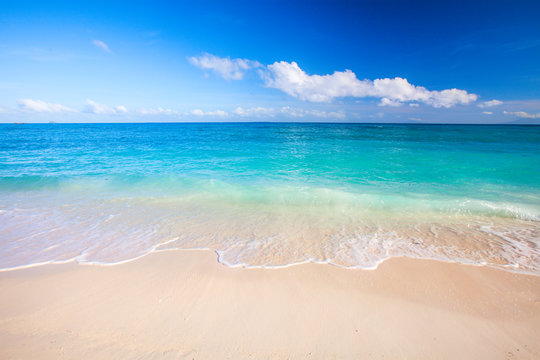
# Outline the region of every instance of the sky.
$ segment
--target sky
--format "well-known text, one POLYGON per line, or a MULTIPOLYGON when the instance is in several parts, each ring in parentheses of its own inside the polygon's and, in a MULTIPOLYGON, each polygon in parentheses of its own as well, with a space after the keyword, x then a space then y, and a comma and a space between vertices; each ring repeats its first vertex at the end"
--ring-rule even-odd
POLYGON ((540 122, 540 1, 249 1, 83 1, 0 1, 0 122, 112 122, 275 121, 469 123, 540 122))

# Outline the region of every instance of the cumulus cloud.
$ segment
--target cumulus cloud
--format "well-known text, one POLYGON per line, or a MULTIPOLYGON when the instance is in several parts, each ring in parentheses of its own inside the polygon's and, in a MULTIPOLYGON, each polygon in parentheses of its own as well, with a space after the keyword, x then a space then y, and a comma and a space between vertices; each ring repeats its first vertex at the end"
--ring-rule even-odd
POLYGON ((369 80, 359 80, 351 70, 336 71, 332 74, 324 75, 309 75, 299 67, 297 63, 281 61, 267 66, 267 70, 260 73, 267 87, 275 88, 302 100, 314 102, 328 102, 340 97, 373 97, 382 99, 379 105, 386 106, 397 106, 407 102, 424 103, 436 107, 443 107, 448 108, 458 104, 467 104, 477 100, 478 96, 459 89, 448 89, 440 91, 431 91, 421 86, 412 85, 405 79, 400 77, 369 80))
POLYGON ((478 104, 478 107, 482 108, 486 108, 496 106, 503 104, 503 102, 499 100, 493 99, 493 100, 482 102, 478 104))
POLYGON ((59 104, 48 103, 41 100, 25 99, 21 99, 17 101, 19 106, 23 111, 30 111, 44 113, 69 112, 73 112, 74 110, 59 104))
POLYGON ((260 72, 266 86, 278 89, 294 97, 304 100, 315 102, 328 102, 337 97, 341 97, 350 96, 359 97, 364 93, 368 91, 368 84, 357 79, 355 74, 349 70, 342 72, 335 72, 331 75, 308 75, 294 62, 290 63, 282 61, 267 66, 268 71, 260 72))
POLYGON ((238 58, 232 59, 229 57, 222 58, 206 53, 198 57, 188 57, 188 60, 191 64, 204 70, 210 70, 227 80, 240 80, 248 70, 262 66, 259 62, 251 60, 238 58))
POLYGON ((94 114, 107 114, 109 115, 114 114, 118 114, 127 113, 128 111, 126 107, 122 105, 117 106, 113 107, 110 107, 106 105, 97 103, 89 99, 86 100, 86 104, 85 112, 91 113, 94 114))
POLYGON ((504 111, 504 114, 516 116, 522 118, 528 118, 533 119, 540 118, 540 113, 535 114, 531 114, 523 111, 515 112, 510 112, 504 111))
POLYGON ((93 39, 92 44, 104 51, 110 53, 111 51, 107 44, 104 42, 100 40, 94 40, 93 39))
MULTIPOLYGON (((204 70, 210 70, 225 79, 240 80, 248 70, 259 68, 259 74, 267 87, 278 89, 301 100, 313 102, 328 102, 341 97, 354 97, 358 98, 371 97, 380 99, 379 106, 400 106, 406 103, 413 107, 418 106, 422 103, 438 108, 442 107, 449 108, 459 104, 468 104, 477 100, 478 96, 461 89, 429 90, 424 87, 410 84, 407 79, 399 77, 378 79, 372 80, 368 79, 360 80, 352 70, 338 71, 325 75, 309 75, 294 62, 279 61, 267 66, 252 60, 227 57, 223 58, 206 53, 198 57, 187 57, 190 63, 204 70)), ((498 100, 490 100, 478 106, 485 107, 495 106, 503 103, 498 100)))

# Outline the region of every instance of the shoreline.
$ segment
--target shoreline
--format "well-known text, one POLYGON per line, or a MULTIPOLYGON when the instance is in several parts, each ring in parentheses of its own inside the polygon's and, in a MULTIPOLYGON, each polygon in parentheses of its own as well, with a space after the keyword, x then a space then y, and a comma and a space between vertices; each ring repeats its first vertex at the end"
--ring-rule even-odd
POLYGON ((384 263, 393 259, 401 259, 440 262, 438 263, 454 264, 458 265, 492 269, 519 275, 533 276, 540 277, 538 273, 517 271, 511 270, 519 268, 519 265, 504 265, 496 266, 488 264, 467 263, 451 260, 429 258, 413 257, 405 255, 394 256, 390 256, 379 261, 376 265, 371 267, 351 266, 343 266, 330 261, 320 262, 309 260, 282 265, 257 265, 235 264, 229 264, 220 260, 220 251, 209 248, 174 248, 172 249, 166 249, 152 250, 145 254, 140 255, 134 258, 112 263, 90 262, 79 262, 76 258, 60 261, 53 261, 16 266, 11 268, 0 268, 0 273, 17 271, 45 266, 53 266, 69 264, 84 266, 111 267, 130 263, 152 255, 167 252, 208 252, 215 255, 217 263, 228 268, 241 269, 277 270, 306 265, 324 265, 331 266, 346 270, 361 271, 375 271, 384 263))
POLYGON ((45 265, 13 271, 0 272, 0 284, 4 294, 0 300, 0 357, 9 359, 44 358, 158 358, 214 359, 218 358, 323 359, 372 358, 461 359, 534 359, 540 357, 540 343, 536 340, 540 326, 540 277, 514 273, 492 268, 407 258, 390 258, 374 270, 346 269, 326 264, 306 264, 276 269, 231 268, 216 261, 216 254, 206 250, 156 252, 126 263, 113 266, 90 266, 74 263, 45 265))

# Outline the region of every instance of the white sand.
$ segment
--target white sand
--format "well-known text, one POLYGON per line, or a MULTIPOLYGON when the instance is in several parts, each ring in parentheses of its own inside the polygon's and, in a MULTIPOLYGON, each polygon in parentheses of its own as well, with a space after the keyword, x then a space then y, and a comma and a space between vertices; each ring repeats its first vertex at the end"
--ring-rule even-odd
POLYGON ((540 277, 514 274, 494 269, 411 259, 391 259, 373 271, 343 269, 327 265, 300 265, 282 269, 232 269, 217 263, 215 254, 208 251, 173 251, 153 254, 129 263, 108 267, 71 264, 51 265, 0 273, 0 359, 9 359, 354 359, 540 359, 540 277))

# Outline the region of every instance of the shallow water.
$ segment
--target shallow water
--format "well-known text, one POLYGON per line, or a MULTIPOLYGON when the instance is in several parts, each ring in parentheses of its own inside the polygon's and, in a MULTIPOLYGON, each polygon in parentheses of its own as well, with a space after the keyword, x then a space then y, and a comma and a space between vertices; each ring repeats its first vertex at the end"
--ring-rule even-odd
POLYGON ((310 261, 370 269, 391 256, 408 256, 491 266, 540 275, 540 127, 520 126, 325 124, 251 124, 94 124, 0 125, 0 270, 35 264, 76 260, 83 263, 120 263, 157 250, 207 248, 218 252, 220 261, 226 265, 275 267, 310 261))

